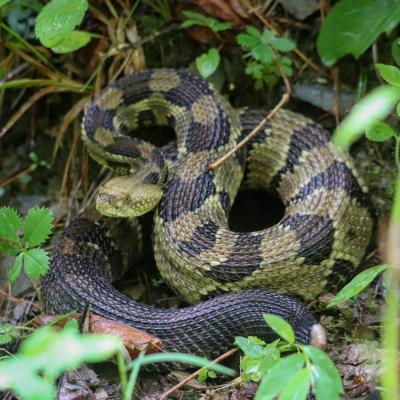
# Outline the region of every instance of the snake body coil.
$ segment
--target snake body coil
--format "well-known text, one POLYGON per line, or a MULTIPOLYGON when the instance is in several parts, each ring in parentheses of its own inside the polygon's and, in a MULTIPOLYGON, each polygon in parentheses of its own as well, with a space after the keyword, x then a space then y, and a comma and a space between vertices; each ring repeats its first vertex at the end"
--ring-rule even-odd
POLYGON ((45 300, 49 311, 64 311, 68 308, 80 308, 85 301, 91 302, 94 312, 129 323, 156 335, 167 342, 165 347, 210 355, 228 346, 235 334, 254 334, 265 336, 265 326, 261 317, 261 312, 274 312, 293 323, 299 340, 309 342, 314 320, 306 309, 293 299, 263 290, 253 290, 263 288, 294 295, 310 301, 330 285, 338 288, 355 271, 364 255, 371 236, 372 222, 365 195, 366 190, 358 178, 349 157, 330 144, 328 134, 317 124, 301 115, 281 109, 246 149, 237 152, 213 172, 208 167, 236 145, 240 139, 255 127, 265 115, 265 111, 251 110, 236 111, 202 79, 186 72, 169 70, 148 70, 122 79, 105 89, 88 109, 83 122, 83 137, 91 154, 96 160, 130 176, 113 178, 100 191, 97 203, 99 209, 110 215, 139 215, 159 203, 154 219, 154 248, 157 264, 164 279, 189 302, 196 303, 206 297, 221 293, 242 290, 238 293, 226 294, 192 307, 180 310, 158 310, 132 302, 114 290, 108 282, 115 264, 108 253, 110 244, 99 246, 98 241, 107 242, 105 231, 91 221, 79 222, 68 229, 54 254, 50 273, 43 282, 45 300), (245 187, 271 190, 279 196, 285 207, 284 218, 275 226, 255 232, 232 232, 228 226, 228 213, 244 176, 245 187), (169 125, 175 129, 177 136, 177 159, 168 171, 161 151, 148 143, 126 136, 131 130, 150 125, 169 125), (90 243, 91 252, 83 257, 82 243, 90 243))

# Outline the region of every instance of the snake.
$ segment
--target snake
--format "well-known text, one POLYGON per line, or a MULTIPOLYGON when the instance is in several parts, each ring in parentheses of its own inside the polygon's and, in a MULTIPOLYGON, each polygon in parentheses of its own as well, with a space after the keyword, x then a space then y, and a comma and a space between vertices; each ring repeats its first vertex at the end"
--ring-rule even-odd
POLYGON ((51 313, 82 309, 88 303, 94 313, 135 327, 155 335, 163 341, 166 350, 188 352, 208 356, 216 356, 231 346, 236 336, 254 335, 269 339, 275 335, 262 318, 264 313, 279 315, 291 324, 299 343, 321 343, 325 340, 322 327, 304 304, 326 291, 339 288, 354 274, 364 257, 371 238, 373 223, 367 188, 349 155, 332 144, 329 133, 320 125, 307 117, 286 109, 279 109, 246 146, 238 148, 238 143, 257 127, 267 114, 266 110, 250 108, 236 109, 204 79, 185 70, 149 69, 121 78, 104 89, 86 110, 82 125, 82 138, 92 158, 115 171, 116 175, 99 188, 95 206, 106 218, 80 216, 65 229, 53 252, 50 271, 41 283, 45 309, 51 313), (153 242, 154 256, 162 278, 191 306, 175 309, 162 309, 139 303, 119 292, 111 284, 129 264, 127 253, 139 253, 133 233, 123 235, 122 245, 114 240, 118 217, 124 217, 120 225, 154 209, 153 242), (280 221, 271 227, 251 232, 236 232, 229 229, 228 216, 238 190, 243 188, 270 191, 282 201, 285 211, 280 221), (176 133, 173 155, 140 138, 132 136, 131 132, 154 126, 170 126, 176 133), (209 167, 232 149, 237 150, 215 169, 209 167))

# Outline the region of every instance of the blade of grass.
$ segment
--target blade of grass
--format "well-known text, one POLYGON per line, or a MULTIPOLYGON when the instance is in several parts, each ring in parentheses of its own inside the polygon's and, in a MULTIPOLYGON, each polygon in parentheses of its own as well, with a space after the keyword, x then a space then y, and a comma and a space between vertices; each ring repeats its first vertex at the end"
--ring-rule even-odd
POLYGON ((24 79, 18 79, 10 81, 0 84, 0 90, 5 89, 16 89, 34 87, 40 87, 44 86, 49 87, 55 87, 59 88, 70 89, 74 91, 81 91, 88 90, 91 88, 86 86, 79 83, 76 83, 72 81, 64 81, 44 79, 32 79, 26 78, 24 79))

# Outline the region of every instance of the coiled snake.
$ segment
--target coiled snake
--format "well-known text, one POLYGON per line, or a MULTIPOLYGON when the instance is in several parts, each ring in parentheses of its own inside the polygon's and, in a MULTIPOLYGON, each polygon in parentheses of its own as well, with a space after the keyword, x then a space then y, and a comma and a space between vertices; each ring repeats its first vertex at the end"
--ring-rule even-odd
POLYGON ((327 132, 311 120, 287 110, 280 110, 245 150, 240 150, 212 172, 208 166, 236 145, 240 139, 255 127, 265 115, 265 111, 248 109, 236 111, 204 80, 187 72, 163 69, 145 71, 121 79, 105 89, 86 111, 83 123, 83 139, 94 159, 128 176, 113 177, 99 192, 96 207, 108 216, 137 216, 158 205, 154 217, 154 249, 157 265, 163 278, 190 303, 198 303, 206 297, 232 291, 191 307, 175 310, 162 310, 136 303, 118 292, 108 282, 120 272, 123 256, 115 249, 104 222, 81 218, 72 223, 56 246, 50 272, 41 283, 47 311, 58 312, 81 308, 88 301, 95 313, 133 325, 161 338, 167 350, 188 351, 209 356, 220 353, 231 344, 235 335, 270 335, 261 314, 269 311, 285 318, 293 325, 298 341, 309 342, 319 329, 310 312, 296 300, 271 291, 294 295, 306 300, 313 299, 329 286, 338 287, 355 271, 364 255, 371 236, 372 222, 364 187, 355 170, 349 157, 330 144, 327 132), (274 226, 255 232, 232 232, 228 226, 228 213, 241 183, 248 188, 260 188, 275 192, 285 205, 284 218, 274 226), (131 130, 151 125, 170 125, 177 134, 177 158, 169 168, 161 150, 141 140, 127 136, 131 130))

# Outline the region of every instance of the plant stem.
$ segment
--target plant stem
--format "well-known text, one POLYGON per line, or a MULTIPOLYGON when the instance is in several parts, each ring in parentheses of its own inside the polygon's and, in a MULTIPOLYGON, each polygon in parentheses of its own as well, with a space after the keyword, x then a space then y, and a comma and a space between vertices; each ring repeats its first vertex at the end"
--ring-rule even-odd
POLYGON ((387 258, 390 265, 390 279, 388 280, 387 295, 387 304, 385 308, 382 331, 382 338, 384 353, 382 358, 383 366, 382 384, 385 389, 382 393, 382 399, 387 400, 398 399, 399 393, 399 380, 398 376, 399 372, 398 357, 399 337, 398 324, 399 306, 398 293, 400 281, 400 173, 396 181, 394 202, 393 206, 389 231, 387 250, 387 258))
POLYGON ((396 142, 395 149, 395 157, 396 165, 399 172, 400 170, 400 137, 396 135, 395 138, 396 142))
POLYGON ((125 362, 124 355, 122 350, 121 350, 116 354, 116 358, 120 379, 121 388, 123 395, 124 393, 123 398, 125 399, 131 399, 131 397, 127 398, 125 396, 125 395, 127 391, 127 370, 125 362))

